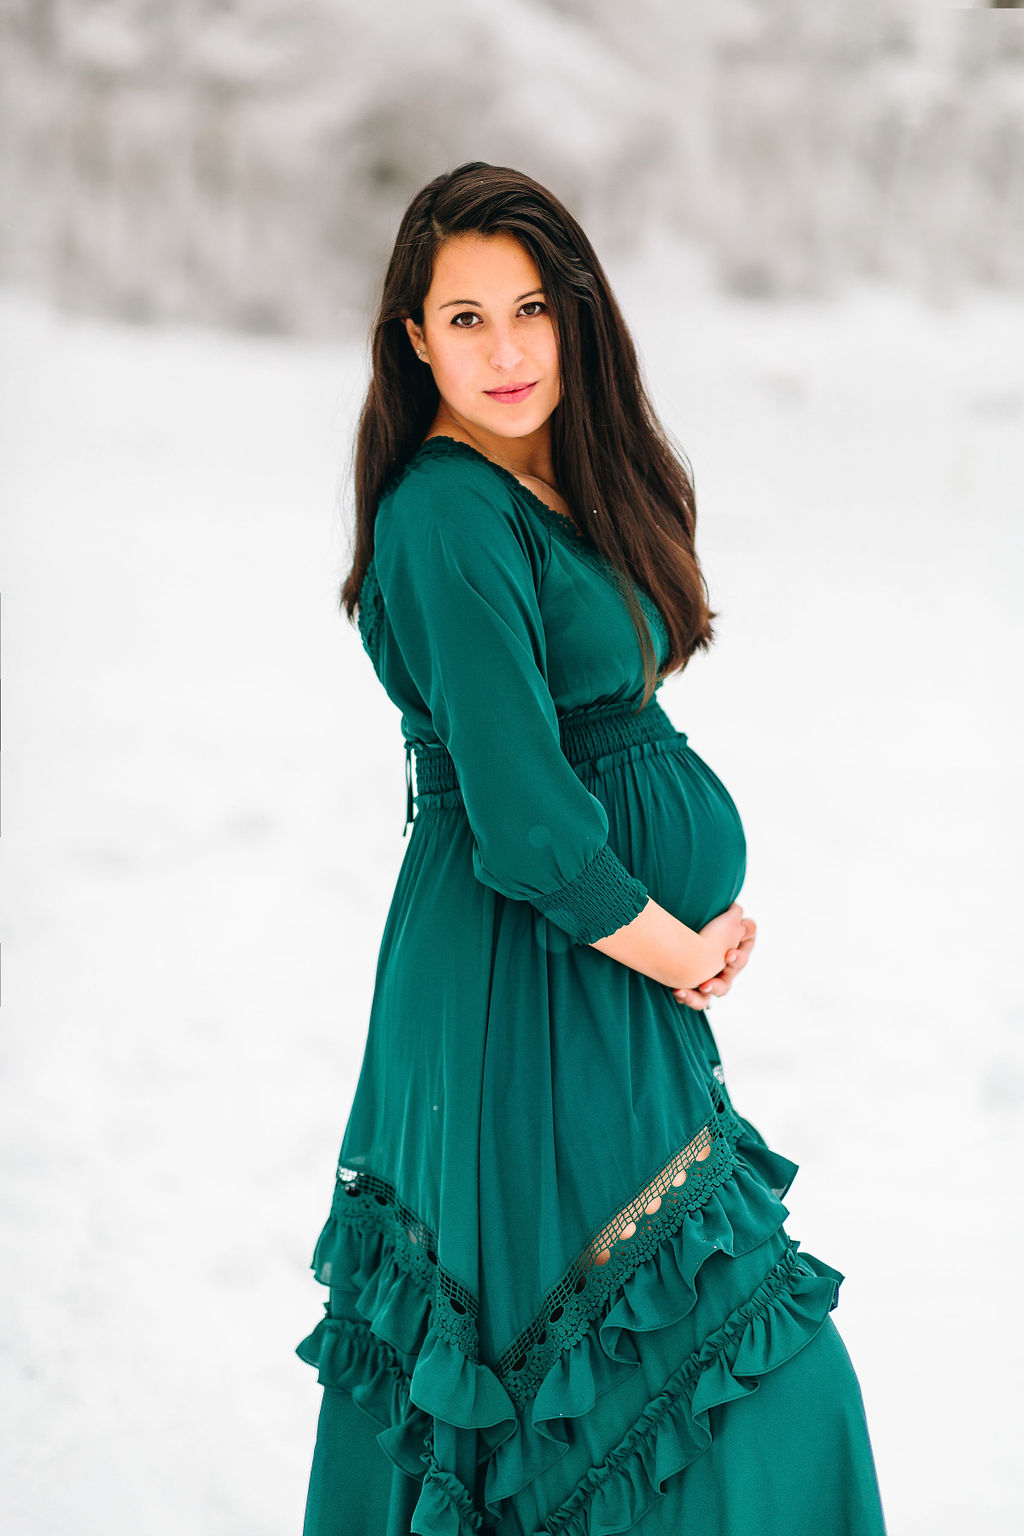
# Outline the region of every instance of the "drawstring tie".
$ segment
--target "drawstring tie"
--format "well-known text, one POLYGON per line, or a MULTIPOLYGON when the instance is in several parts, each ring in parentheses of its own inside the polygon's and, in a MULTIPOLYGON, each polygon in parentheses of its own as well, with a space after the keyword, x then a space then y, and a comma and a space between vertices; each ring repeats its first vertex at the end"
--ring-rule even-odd
POLYGON ((412 743, 408 740, 405 745, 405 766, 407 797, 406 802, 406 821, 402 836, 405 837, 409 826, 414 818, 414 807, 411 756, 412 750, 412 743))

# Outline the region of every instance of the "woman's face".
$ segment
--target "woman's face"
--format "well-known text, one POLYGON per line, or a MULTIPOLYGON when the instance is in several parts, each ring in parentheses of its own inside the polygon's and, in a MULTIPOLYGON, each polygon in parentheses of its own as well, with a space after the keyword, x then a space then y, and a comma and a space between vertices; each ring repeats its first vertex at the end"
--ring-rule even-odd
POLYGON ((562 395, 557 338, 536 263, 516 238, 504 233, 486 236, 468 232, 448 238, 437 252, 431 285, 424 302, 423 329, 407 318, 405 324, 414 348, 426 354, 418 363, 431 367, 441 398, 441 413, 479 438, 521 439, 543 428, 562 395), (511 393, 511 385, 531 386, 511 393))

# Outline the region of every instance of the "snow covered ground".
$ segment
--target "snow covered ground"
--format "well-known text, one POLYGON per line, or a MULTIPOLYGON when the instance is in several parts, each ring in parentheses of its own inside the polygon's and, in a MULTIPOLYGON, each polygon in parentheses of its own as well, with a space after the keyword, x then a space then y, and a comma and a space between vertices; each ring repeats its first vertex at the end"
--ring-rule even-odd
MULTIPOLYGON (((20 1536, 277 1536, 299 1530, 320 1389, 293 1347, 318 1319, 324 1294, 306 1268, 331 1198, 336 1153, 360 1061, 380 933, 402 854, 405 789, 399 720, 333 597, 347 560, 348 446, 364 383, 364 342, 328 347, 62 318, 11 292, 2 297, 2 973, 2 1468, 8 1530, 20 1536)), ((750 874, 740 901, 760 926, 752 966, 711 1013, 735 1102, 801 1170, 789 1198, 791 1235, 847 1275, 835 1317, 861 1377, 892 1536, 1016 1535, 1024 1516, 1017 1401, 1024 1351, 1012 1301, 1024 1256, 1020 1193, 1024 1010, 1017 903, 1021 862, 1019 689, 1024 523, 1024 305, 980 295, 939 314, 889 291, 861 287, 837 304, 763 305, 721 299, 690 252, 652 240, 630 264, 610 264, 658 406, 695 467, 701 554, 720 620, 717 646, 661 691, 670 715, 730 787, 747 823, 750 874)))

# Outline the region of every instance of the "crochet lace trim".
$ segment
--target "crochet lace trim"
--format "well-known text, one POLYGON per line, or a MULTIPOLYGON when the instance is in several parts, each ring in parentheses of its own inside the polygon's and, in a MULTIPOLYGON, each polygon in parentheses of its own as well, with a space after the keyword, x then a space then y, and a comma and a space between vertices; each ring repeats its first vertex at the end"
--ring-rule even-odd
POLYGON ((378 676, 380 669, 380 639, 384 615, 384 600, 377 578, 375 566, 372 557, 361 582, 358 599, 357 625, 363 645, 378 676))
MULTIPOLYGON (((514 1402, 522 1405, 534 1395, 559 1354, 582 1338, 610 1295, 678 1229, 687 1214, 702 1207, 733 1170, 735 1145, 742 1128, 719 1087, 713 1116, 645 1183, 611 1220, 593 1233, 557 1284, 549 1290, 534 1318, 505 1349, 493 1370, 514 1402)), ((399 1199, 394 1184, 374 1173, 339 1164, 335 1213, 340 1220, 380 1231, 389 1242, 396 1264, 415 1279, 432 1300, 433 1321, 439 1332, 472 1361, 479 1361, 478 1299, 439 1263, 435 1232, 399 1199)))

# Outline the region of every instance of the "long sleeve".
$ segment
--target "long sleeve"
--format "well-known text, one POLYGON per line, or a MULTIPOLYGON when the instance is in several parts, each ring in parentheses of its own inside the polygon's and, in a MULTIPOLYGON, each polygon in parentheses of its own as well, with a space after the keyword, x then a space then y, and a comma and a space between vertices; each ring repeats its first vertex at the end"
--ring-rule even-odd
POLYGON ((430 715, 434 730, 453 759, 472 835, 474 873, 480 881, 507 897, 528 901, 579 943, 590 943, 630 922, 646 905, 650 895, 608 845, 609 822, 604 806, 588 791, 561 749, 557 712, 545 671, 546 642, 533 565, 519 527, 515 500, 486 469, 450 465, 413 468, 381 504, 376 521, 374 563, 387 618, 407 670, 430 715))

